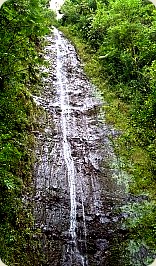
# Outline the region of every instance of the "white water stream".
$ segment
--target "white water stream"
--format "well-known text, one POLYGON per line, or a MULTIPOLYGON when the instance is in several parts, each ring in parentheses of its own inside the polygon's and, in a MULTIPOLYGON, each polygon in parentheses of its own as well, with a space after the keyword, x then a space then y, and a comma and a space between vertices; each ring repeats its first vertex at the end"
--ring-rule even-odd
POLYGON ((56 44, 57 56, 56 67, 58 88, 60 88, 60 97, 61 117, 61 121, 63 137, 63 141, 62 145, 64 154, 64 158, 67 168, 68 174, 68 183, 70 190, 70 231, 72 239, 74 240, 76 236, 76 231, 75 233, 76 227, 76 171, 71 153, 71 149, 69 143, 67 139, 69 126, 68 124, 69 110, 69 98, 67 90, 67 85, 68 83, 66 78, 63 74, 63 65, 61 59, 63 58, 64 54, 66 51, 66 46, 62 40, 59 33, 57 29, 54 29, 54 35, 55 33, 58 37, 56 44))

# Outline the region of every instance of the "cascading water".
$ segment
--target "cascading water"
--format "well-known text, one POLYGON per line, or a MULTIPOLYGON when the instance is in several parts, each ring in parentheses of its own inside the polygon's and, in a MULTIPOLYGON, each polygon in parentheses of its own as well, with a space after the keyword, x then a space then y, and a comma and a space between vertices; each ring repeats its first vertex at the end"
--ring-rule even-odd
MULTIPOLYGON (((73 159, 71 153, 71 149, 69 143, 67 139, 68 131, 67 133, 68 126, 69 106, 69 102, 68 95, 66 92, 66 79, 63 80, 63 76, 61 73, 63 66, 60 59, 61 52, 60 48, 64 49, 65 48, 61 41, 60 35, 58 33, 57 52, 57 63, 56 67, 57 73, 58 83, 58 87, 60 87, 60 97, 61 117, 61 121, 63 137, 63 143, 62 143, 64 155, 65 162, 67 167, 68 175, 68 183, 70 190, 70 199, 71 203, 70 218, 70 231, 72 239, 74 239, 76 235, 75 236, 76 224, 76 190, 75 185, 76 187, 75 181, 76 171, 74 165, 73 159)), ((53 31, 56 32, 56 31, 57 30, 53 31)))
MULTIPOLYGON (((55 29, 54 30, 54 35, 55 33, 58 37, 56 45, 57 56, 56 65, 57 86, 60 88, 60 99, 61 117, 60 122, 62 126, 63 141, 62 144, 64 156, 65 164, 66 162, 68 180, 68 184, 70 191, 70 227, 69 232, 71 237, 70 244, 68 244, 67 248, 67 252, 71 252, 71 257, 70 259, 72 264, 72 255, 73 253, 75 257, 75 254, 79 255, 82 261, 82 265, 85 265, 83 256, 79 254, 79 251, 77 247, 76 238, 76 171, 71 153, 72 153, 70 145, 67 136, 68 138, 68 132, 70 128, 69 129, 68 120, 70 119, 69 106, 69 97, 67 89, 68 80, 64 76, 62 72, 63 68, 63 64, 61 59, 62 53, 61 51, 63 51, 63 56, 66 50, 66 47, 60 36, 59 32, 55 29)), ((83 207, 83 202, 82 204, 82 209, 83 207)))
POLYGON ((45 49, 46 57, 50 64, 48 71, 48 76, 44 81, 44 88, 40 97, 33 96, 37 103, 44 107, 46 116, 41 118, 43 130, 37 133, 36 139, 38 144, 36 149, 37 161, 35 167, 35 179, 34 212, 36 219, 36 227, 42 230, 42 240, 43 250, 46 255, 47 260, 45 265, 58 266, 72 266, 113 265, 110 261, 110 249, 115 235, 118 228, 117 224, 121 218, 112 211, 121 203, 122 195, 121 189, 112 178, 113 170, 109 169, 109 165, 112 155, 112 149, 108 139, 111 132, 107 125, 100 122, 98 115, 101 104, 100 100, 93 96, 94 88, 89 82, 84 74, 74 48, 63 36, 57 29, 54 29, 53 36, 47 37, 48 44, 45 49))

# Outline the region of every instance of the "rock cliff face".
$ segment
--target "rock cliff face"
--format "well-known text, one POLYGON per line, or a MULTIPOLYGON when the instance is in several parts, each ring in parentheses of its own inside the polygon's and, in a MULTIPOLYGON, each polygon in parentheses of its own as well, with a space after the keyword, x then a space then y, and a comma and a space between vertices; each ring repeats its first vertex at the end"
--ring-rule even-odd
POLYGON ((47 260, 45 265, 68 265, 72 266, 89 265, 120 265, 119 252, 115 251, 113 256, 112 244, 122 238, 119 227, 120 222, 123 218, 122 214, 115 211, 121 204, 124 194, 123 189, 116 184, 114 176, 120 174, 109 167, 110 163, 113 159, 114 155, 109 140, 109 136, 116 133, 103 123, 103 117, 101 117, 99 112, 101 104, 100 100, 94 97, 95 90, 84 74, 81 65, 74 48, 62 35, 58 30, 54 29, 54 35, 47 37, 48 43, 46 47, 46 57, 50 64, 47 77, 44 82, 44 88, 41 97, 34 97, 37 103, 45 109, 44 130, 36 135, 36 139, 38 144, 36 150, 37 160, 34 171, 36 181, 35 185, 34 206, 34 211, 36 219, 36 228, 40 228, 42 232, 42 242, 43 250, 47 260))

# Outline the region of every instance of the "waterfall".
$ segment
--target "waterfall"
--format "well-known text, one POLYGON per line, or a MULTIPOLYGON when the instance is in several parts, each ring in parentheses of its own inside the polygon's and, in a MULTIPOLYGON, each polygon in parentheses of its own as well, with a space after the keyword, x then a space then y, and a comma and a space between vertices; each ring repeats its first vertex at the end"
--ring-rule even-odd
POLYGON ((112 244, 115 234, 119 218, 113 212, 114 208, 119 205, 123 196, 123 192, 112 177, 114 172, 109 167, 109 163, 112 157, 113 150, 109 140, 111 130, 98 115, 101 105, 101 99, 94 96, 95 89, 89 81, 83 71, 80 61, 72 44, 66 39, 60 31, 54 28, 53 34, 47 37, 47 45, 45 48, 45 57, 49 63, 48 69, 42 69, 49 74, 44 80, 44 89, 40 96, 34 96, 35 102, 44 108, 45 112, 40 122, 44 126, 42 131, 37 134, 36 139, 38 144, 36 150, 37 159, 34 170, 36 178, 35 180, 34 213, 36 220, 35 227, 41 229, 43 236, 42 242, 44 255, 45 253, 47 257, 47 264, 54 266, 79 266, 104 265, 109 259, 110 253, 107 251, 112 244))

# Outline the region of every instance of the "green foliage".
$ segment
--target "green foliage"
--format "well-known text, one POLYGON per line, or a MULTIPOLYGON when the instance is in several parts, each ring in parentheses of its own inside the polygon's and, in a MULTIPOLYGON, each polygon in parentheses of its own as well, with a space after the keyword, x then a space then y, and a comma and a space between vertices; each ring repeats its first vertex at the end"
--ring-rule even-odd
POLYGON ((126 226, 129 230, 130 232, 130 236, 133 240, 133 238, 140 240, 145 243, 149 246, 155 250, 156 238, 156 229, 155 218, 156 212, 155 201, 151 202, 145 201, 140 204, 141 203, 129 203, 125 208, 124 206, 123 210, 129 213, 129 219, 127 219, 126 226))
POLYGON ((10 0, 5 3, 0 10, 0 189, 1 193, 0 198, 0 257, 5 259, 7 264, 16 265, 37 265, 41 264, 37 253, 35 250, 39 249, 34 242, 31 247, 31 238, 34 233, 30 229, 33 225, 33 220, 30 213, 28 203, 23 201, 23 192, 27 190, 31 180, 31 168, 33 160, 33 155, 32 151, 33 145, 33 137, 32 130, 36 127, 35 116, 36 109, 32 99, 31 92, 38 87, 41 82, 41 75, 39 71, 39 67, 44 64, 42 53, 44 42, 43 36, 49 32, 49 28, 54 20, 54 13, 49 10, 47 0, 10 0))

